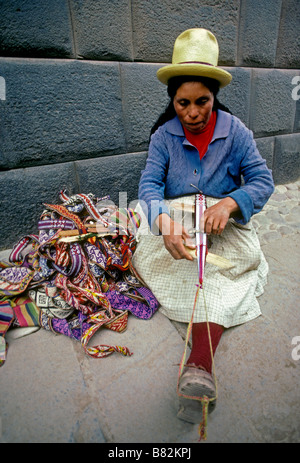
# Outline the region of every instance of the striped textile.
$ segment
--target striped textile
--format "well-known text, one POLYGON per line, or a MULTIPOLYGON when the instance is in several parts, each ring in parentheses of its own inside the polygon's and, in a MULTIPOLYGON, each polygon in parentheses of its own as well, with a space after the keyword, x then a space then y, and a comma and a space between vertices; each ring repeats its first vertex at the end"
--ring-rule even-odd
POLYGON ((7 345, 5 341, 4 337, 7 331, 14 319, 14 314, 13 310, 9 301, 0 301, 0 365, 1 367, 4 363, 6 359, 7 351, 7 345))
POLYGON ((0 367, 4 364, 6 359, 8 346, 5 340, 5 334, 13 322, 16 325, 22 327, 35 326, 39 326, 39 317, 40 309, 33 303, 29 297, 23 296, 19 296, 6 301, 0 301, 0 367))
POLYGON ((6 296, 11 297, 15 296, 26 290, 27 287, 31 281, 34 275, 34 271, 28 268, 24 267, 6 267, 1 271, 0 278, 0 297, 6 296))
POLYGON ((40 310, 32 300, 27 296, 20 296, 11 300, 16 319, 15 323, 19 326, 23 327, 34 326, 39 326, 39 316, 40 310))
POLYGON ((111 215, 110 220, 113 223, 117 223, 118 227, 122 232, 122 234, 136 234, 137 230, 140 225, 140 216, 132 209, 119 208, 111 215))
POLYGON ((7 331, 7 330, 14 318, 14 314, 13 310, 9 301, 0 301, 0 333, 2 336, 2 333, 7 331))

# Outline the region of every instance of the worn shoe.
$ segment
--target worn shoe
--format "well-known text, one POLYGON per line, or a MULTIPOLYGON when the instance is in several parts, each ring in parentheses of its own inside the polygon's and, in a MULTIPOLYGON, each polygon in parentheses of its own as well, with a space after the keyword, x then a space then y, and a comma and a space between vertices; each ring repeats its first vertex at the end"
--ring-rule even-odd
MULTIPOLYGON (((216 388, 211 374, 203 370, 196 367, 186 367, 179 381, 178 393, 190 397, 195 397, 195 399, 188 399, 179 395, 179 410, 177 416, 180 419, 195 424, 201 422, 202 418, 202 404, 200 400, 196 400, 205 396, 210 399, 216 397, 216 388)), ((209 401, 208 412, 212 412, 216 405, 216 400, 214 400, 210 402, 209 401)))

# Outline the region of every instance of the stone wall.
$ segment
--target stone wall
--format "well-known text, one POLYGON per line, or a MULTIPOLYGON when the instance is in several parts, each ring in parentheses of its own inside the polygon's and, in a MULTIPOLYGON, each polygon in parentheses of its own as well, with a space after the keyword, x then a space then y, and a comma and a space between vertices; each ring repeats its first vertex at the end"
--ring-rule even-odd
POLYGON ((299 151, 300 143, 300 4, 299 0, 203 0, 188 0, 181 2, 165 0, 0 0, 0 141, 1 235, 0 250, 9 247, 21 236, 37 231, 37 221, 43 208, 42 202, 57 203, 59 191, 65 188, 69 194, 92 192, 98 196, 108 193, 117 205, 120 192, 126 192, 129 203, 137 198, 137 190, 140 174, 145 164, 150 128, 167 103, 166 88, 156 78, 156 71, 163 64, 170 62, 174 40, 185 28, 206 27, 216 35, 220 48, 219 64, 234 75, 232 83, 220 92, 219 99, 252 130, 261 153, 273 171, 276 184, 296 181, 300 175, 299 151))

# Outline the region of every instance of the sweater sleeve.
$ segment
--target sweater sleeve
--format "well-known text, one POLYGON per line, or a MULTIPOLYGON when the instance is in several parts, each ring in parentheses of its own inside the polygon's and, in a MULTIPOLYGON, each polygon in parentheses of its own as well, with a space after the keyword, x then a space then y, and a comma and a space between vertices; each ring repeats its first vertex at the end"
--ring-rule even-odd
POLYGON ((257 148, 256 143, 253 137, 253 133, 243 125, 236 135, 235 140, 236 140, 234 149, 241 157, 240 170, 243 180, 241 187, 235 190, 228 195, 236 201, 240 209, 240 215, 234 219, 240 223, 245 224, 249 221, 252 215, 261 211, 263 207, 266 203, 274 190, 274 184, 271 171, 267 167, 266 162, 261 156, 257 148), (241 129, 243 133, 243 136, 239 133, 241 129))
POLYGON ((167 173, 169 158, 161 127, 152 135, 150 142, 146 166, 142 173, 139 186, 139 200, 143 210, 148 219, 149 226, 152 232, 157 234, 159 231, 155 224, 155 222, 158 216, 163 213, 170 215, 169 210, 164 201, 165 185, 165 181, 167 173))

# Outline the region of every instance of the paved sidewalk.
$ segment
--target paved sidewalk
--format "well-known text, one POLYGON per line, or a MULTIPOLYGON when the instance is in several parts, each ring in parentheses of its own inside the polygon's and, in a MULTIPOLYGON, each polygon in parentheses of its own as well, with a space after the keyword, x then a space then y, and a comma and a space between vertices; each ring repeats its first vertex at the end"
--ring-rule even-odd
MULTIPOLYGON (((169 443, 187 444, 198 442, 197 426, 182 422, 176 418, 177 408, 176 386, 179 364, 184 348, 185 325, 171 322, 159 312, 146 322, 129 316, 127 331, 121 334, 101 329, 92 343, 123 344, 135 353, 129 358, 116 354, 104 359, 92 359, 85 354, 79 343, 63 336, 40 330, 26 337, 14 340, 12 329, 8 334, 9 347, 7 361, 0 371, 0 442, 30 442, 169 443)), ((218 388, 218 400, 216 410, 208 417, 207 442, 300 442, 300 343, 299 270, 300 254, 299 239, 300 227, 299 182, 293 184, 278 187, 264 210, 254 218, 265 255, 270 266, 269 282, 264 293, 259 299, 263 315, 252 322, 227 330, 222 337, 215 359, 218 388)))

